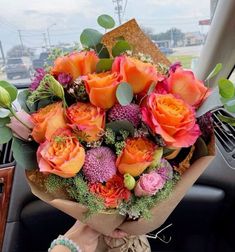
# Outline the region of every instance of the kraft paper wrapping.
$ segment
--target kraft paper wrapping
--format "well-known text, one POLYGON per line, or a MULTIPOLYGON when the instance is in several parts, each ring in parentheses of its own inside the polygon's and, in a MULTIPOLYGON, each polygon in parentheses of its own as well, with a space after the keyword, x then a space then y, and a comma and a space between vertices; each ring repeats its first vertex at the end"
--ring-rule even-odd
POLYGON ((32 182, 30 172, 26 172, 26 175, 33 194, 42 200, 78 220, 88 224, 92 228, 105 235, 109 235, 114 230, 118 228, 131 235, 140 235, 148 233, 160 227, 166 220, 194 183, 209 165, 213 159, 215 154, 215 150, 214 135, 211 142, 208 146, 208 156, 204 156, 195 161, 183 174, 181 178, 176 185, 168 198, 156 204, 156 206, 151 210, 152 214, 152 218, 148 220, 141 218, 135 221, 125 221, 125 216, 119 215, 117 211, 109 212, 105 212, 92 215, 89 219, 84 219, 84 214, 87 210, 86 207, 76 202, 64 199, 56 198, 46 192, 36 184, 32 182))

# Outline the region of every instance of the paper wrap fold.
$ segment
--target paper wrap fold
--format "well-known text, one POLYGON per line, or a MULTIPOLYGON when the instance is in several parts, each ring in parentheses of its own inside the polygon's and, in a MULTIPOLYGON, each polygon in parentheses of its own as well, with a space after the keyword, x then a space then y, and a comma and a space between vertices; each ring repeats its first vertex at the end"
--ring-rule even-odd
MULTIPOLYGON (((87 219, 84 218, 84 214, 87 210, 86 207, 76 202, 64 199, 56 198, 48 193, 38 185, 33 182, 32 176, 32 172, 26 172, 26 175, 33 194, 45 202, 62 211, 76 219, 88 224, 92 228, 105 235, 109 235, 114 230, 118 228, 131 235, 140 235, 148 233, 160 227, 166 220, 194 183, 209 165, 213 159, 215 154, 214 137, 208 147, 208 156, 201 157, 192 164, 184 173, 181 178, 177 183, 169 197, 156 204, 156 206, 151 209, 152 219, 148 220, 141 218, 137 220, 125 221, 125 217, 121 215, 116 211, 110 212, 105 212, 93 215, 87 219)), ((197 152, 196 148, 195 152, 197 152)))

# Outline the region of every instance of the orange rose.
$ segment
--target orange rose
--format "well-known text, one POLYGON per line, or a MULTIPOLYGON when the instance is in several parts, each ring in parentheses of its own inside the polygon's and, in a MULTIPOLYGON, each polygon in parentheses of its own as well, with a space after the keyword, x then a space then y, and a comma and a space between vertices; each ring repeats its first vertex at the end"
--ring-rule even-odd
POLYGON ((51 71, 52 75, 58 75, 61 73, 65 73, 70 75, 73 79, 74 80, 80 76, 95 72, 96 68, 96 65, 99 59, 95 52, 91 51, 83 51, 81 52, 74 52, 66 56, 59 57, 55 60, 54 65, 51 71))
POLYGON ((198 125, 196 123, 195 113, 192 107, 191 107, 181 99, 175 97, 171 94, 162 95, 153 93, 149 96, 146 107, 142 107, 142 118, 143 120, 155 134, 159 134, 165 140, 166 144, 170 147, 188 147, 194 144, 200 134, 200 130, 198 125))
POLYGON ((157 72, 156 68, 152 65, 148 63, 145 63, 141 61, 134 58, 129 57, 122 55, 123 56, 116 57, 113 64, 112 68, 112 72, 118 72, 122 76, 123 80, 124 81, 128 82, 132 87, 135 94, 137 94, 148 89, 152 82, 157 82, 161 77, 157 72))
POLYGON ((107 207, 112 208, 116 208, 122 200, 124 200, 128 201, 130 197, 131 193, 128 189, 124 187, 124 183, 123 178, 115 174, 112 178, 107 181, 105 185, 101 183, 97 183, 93 184, 90 185, 90 191, 96 194, 102 198, 104 199, 105 205, 107 207))
POLYGON ((176 67, 176 69, 175 70, 170 72, 170 75, 167 80, 168 86, 168 92, 178 96, 181 98, 190 105, 194 106, 196 108, 208 97, 210 93, 208 88, 206 87, 205 86, 203 82, 199 80, 194 76, 193 72, 189 70, 185 70, 180 67, 176 67))
POLYGON ((123 174, 128 173, 133 176, 138 176, 143 173, 143 172, 152 162, 155 149, 155 145, 149 140, 145 138, 139 137, 141 138, 137 138, 127 139, 125 147, 122 152, 118 157, 116 163, 116 165, 120 173, 123 174))
POLYGON ((32 136, 36 142, 41 143, 45 141, 46 139, 49 140, 54 132, 59 128, 65 127, 67 125, 66 124, 64 116, 64 111, 61 102, 57 102, 49 105, 43 108, 39 109, 36 113, 32 114, 32 120, 35 125, 32 132, 32 136))
POLYGON ((108 109, 112 107, 115 104, 116 100, 116 90, 119 83, 120 78, 118 74, 117 73, 103 72, 105 73, 93 74, 88 74, 88 76, 86 80, 86 88, 89 95, 90 101, 93 105, 100 107, 104 109, 108 109))
POLYGON ((105 118, 105 114, 104 110, 98 107, 96 107, 89 103, 83 103, 77 102, 79 103, 74 104, 67 109, 67 117, 70 122, 70 125, 84 141, 89 142, 91 142, 99 140, 104 130, 105 118))
POLYGON ((52 173, 65 178, 73 177, 79 172, 83 165, 85 160, 85 150, 80 144, 76 137, 71 131, 70 129, 66 128, 59 128, 53 135, 49 142, 47 139, 43 144, 40 145, 37 152, 37 159, 40 171, 41 172, 52 173))

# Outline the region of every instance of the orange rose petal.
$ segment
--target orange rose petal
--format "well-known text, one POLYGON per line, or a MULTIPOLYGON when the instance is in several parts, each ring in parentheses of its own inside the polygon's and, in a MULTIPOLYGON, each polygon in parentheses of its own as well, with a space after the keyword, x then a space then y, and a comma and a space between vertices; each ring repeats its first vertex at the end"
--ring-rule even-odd
POLYGON ((128 164, 122 162, 122 163, 118 165, 118 169, 121 174, 129 173, 130 175, 134 177, 138 176, 143 173, 143 171, 152 163, 150 162, 141 162, 139 165, 138 163, 128 164))
POLYGON ((108 87, 100 88, 92 88, 89 95, 90 101, 93 105, 100 107, 104 109, 108 109, 112 107, 115 104, 116 100, 116 93, 117 85, 108 87))

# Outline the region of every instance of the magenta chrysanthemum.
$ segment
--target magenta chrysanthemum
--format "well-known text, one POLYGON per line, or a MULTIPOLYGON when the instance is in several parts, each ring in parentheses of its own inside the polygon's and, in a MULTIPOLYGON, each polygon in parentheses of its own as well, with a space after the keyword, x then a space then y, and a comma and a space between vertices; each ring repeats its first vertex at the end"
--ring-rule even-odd
POLYGON ((83 168, 83 172, 87 180, 92 183, 99 182, 105 182, 116 174, 117 169, 115 164, 116 158, 115 154, 113 152, 110 148, 106 147, 99 147, 97 148, 91 149, 87 151, 83 168))
POLYGON ((60 83, 64 86, 65 86, 71 83, 72 79, 71 75, 70 75, 66 73, 60 73, 57 78, 60 83))
POLYGON ((110 109, 108 116, 108 120, 110 121, 123 120, 127 120, 132 123, 136 128, 140 122, 140 108, 139 106, 135 104, 131 104, 126 106, 121 106, 120 104, 116 104, 112 109, 110 109))
POLYGON ((173 169, 169 162, 167 160, 163 159, 161 159, 161 161, 158 167, 160 167, 157 170, 157 172, 163 179, 168 180, 172 179, 173 177, 173 169))

